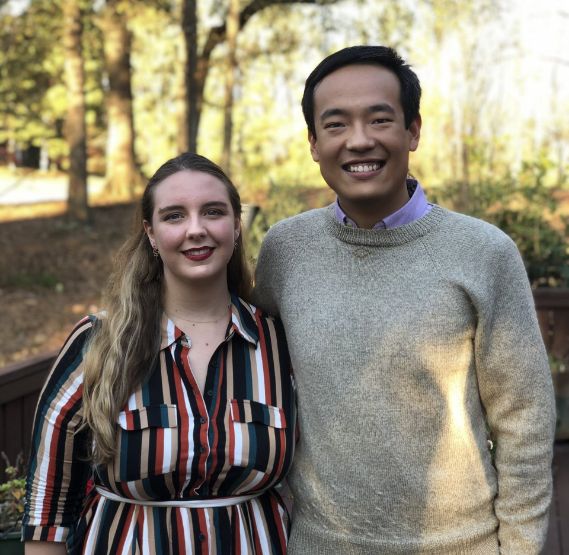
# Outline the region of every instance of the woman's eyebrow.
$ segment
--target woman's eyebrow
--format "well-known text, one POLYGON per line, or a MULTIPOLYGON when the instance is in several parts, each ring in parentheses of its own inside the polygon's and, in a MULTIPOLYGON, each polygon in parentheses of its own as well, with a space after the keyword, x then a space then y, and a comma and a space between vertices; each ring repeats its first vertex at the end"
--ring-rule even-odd
POLYGON ((158 214, 174 210, 182 210, 185 208, 181 205, 170 205, 158 209, 158 214))
POLYGON ((225 201, 220 200, 218 201, 211 201, 207 202, 202 205, 202 208, 219 207, 227 207, 228 203, 225 201))

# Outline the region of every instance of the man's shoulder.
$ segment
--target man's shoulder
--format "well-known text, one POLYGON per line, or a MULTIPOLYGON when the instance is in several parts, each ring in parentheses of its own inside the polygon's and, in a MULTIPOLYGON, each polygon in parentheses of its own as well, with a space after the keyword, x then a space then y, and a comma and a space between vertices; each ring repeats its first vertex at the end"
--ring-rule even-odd
POLYGON ((270 227, 267 233, 267 238, 285 238, 289 237, 293 238, 299 235, 306 237, 306 234, 313 230, 319 229, 324 220, 325 214, 328 208, 318 208, 309 210, 288 218, 281 220, 270 227))
POLYGON ((446 232, 451 236, 453 240, 459 240, 459 243, 472 242, 478 244, 482 247, 492 245, 501 246, 504 248, 508 248, 514 245, 513 240, 503 231, 493 224, 479 218, 450 210, 445 209, 448 216, 446 219, 446 232))

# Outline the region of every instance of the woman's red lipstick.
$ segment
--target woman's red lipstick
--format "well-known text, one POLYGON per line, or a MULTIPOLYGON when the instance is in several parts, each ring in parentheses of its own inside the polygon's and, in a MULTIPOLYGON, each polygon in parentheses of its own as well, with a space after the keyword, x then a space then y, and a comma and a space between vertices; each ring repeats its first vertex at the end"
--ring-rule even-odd
POLYGON ((182 253, 189 259, 193 261, 203 261, 209 258, 213 254, 214 248, 210 247, 202 247, 198 248, 188 249, 182 253))

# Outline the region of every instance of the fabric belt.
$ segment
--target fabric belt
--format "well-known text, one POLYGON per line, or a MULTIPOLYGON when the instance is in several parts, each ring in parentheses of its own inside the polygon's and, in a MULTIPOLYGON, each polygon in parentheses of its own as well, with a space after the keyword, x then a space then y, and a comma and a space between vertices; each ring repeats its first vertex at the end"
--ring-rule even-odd
POLYGON ((160 507, 208 508, 224 507, 235 505, 254 499, 262 495, 266 490, 251 494, 229 497, 223 497, 208 499, 187 499, 169 500, 161 501, 132 499, 123 497, 103 488, 96 486, 96 491, 102 496, 110 500, 125 503, 145 506, 160 507))

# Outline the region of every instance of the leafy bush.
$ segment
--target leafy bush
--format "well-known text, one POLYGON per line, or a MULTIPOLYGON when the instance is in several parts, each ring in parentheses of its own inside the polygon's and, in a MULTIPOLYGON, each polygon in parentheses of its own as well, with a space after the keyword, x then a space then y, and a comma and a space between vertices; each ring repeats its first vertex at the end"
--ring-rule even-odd
POLYGON ((516 175, 507 175, 501 178, 470 183, 456 183, 428 195, 437 202, 448 204, 464 212, 490 222, 502 229, 515 241, 523 257, 530 281, 534 287, 541 286, 569 287, 569 218, 560 216, 552 188, 546 185, 546 176, 549 170, 547 160, 524 164, 521 171, 516 175))
POLYGON ((25 483, 25 478, 21 477, 17 477, 19 473, 15 467, 10 466, 5 469, 6 474, 9 478, 7 482, 0 484, 0 532, 7 532, 19 529, 24 511, 25 483))

